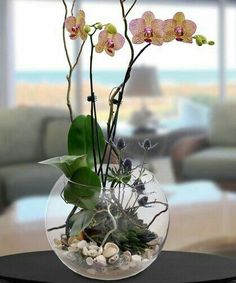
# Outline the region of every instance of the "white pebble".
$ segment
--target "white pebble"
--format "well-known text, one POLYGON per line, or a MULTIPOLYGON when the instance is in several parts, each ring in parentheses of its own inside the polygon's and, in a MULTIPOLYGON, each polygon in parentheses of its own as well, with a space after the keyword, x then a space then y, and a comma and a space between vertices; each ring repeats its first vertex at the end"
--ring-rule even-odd
POLYGON ((142 264, 143 262, 144 264, 149 262, 149 259, 145 258, 142 260, 142 264))
POLYGON ((140 255, 132 255, 132 262, 134 262, 138 264, 141 262, 142 258, 140 255))
POLYGON ((85 246, 82 250, 82 254, 86 256, 88 255, 88 250, 85 246))
POLYGON ((107 265, 106 258, 102 255, 97 256, 94 260, 94 262, 102 266, 106 266, 107 265))
POLYGON ((145 252, 144 256, 148 259, 151 259, 152 258, 154 254, 154 250, 150 249, 146 249, 145 252))
POLYGON ((119 253, 119 247, 115 244, 111 242, 109 242, 104 246, 103 255, 107 258, 109 258, 113 256, 114 255, 119 253))
POLYGON ((137 266, 137 263, 132 261, 132 262, 129 263, 129 265, 132 269, 133 268, 137 266))
POLYGON ((87 265, 91 266, 92 264, 93 266, 94 261, 92 257, 87 257, 86 260, 87 265))
POLYGON ((125 251, 121 256, 121 258, 122 258, 124 262, 130 262, 132 258, 132 256, 130 252, 129 251, 125 251))
POLYGON ((119 255, 117 254, 113 256, 108 259, 108 263, 113 264, 117 262, 119 258, 119 255))
POLYGON ((96 257, 98 253, 97 254, 97 250, 88 250, 87 255, 91 257, 96 257))
POLYGON ((81 242, 80 240, 77 244, 77 246, 79 249, 83 249, 83 248, 88 246, 88 245, 87 241, 83 240, 81 242))
POLYGON ((100 248, 96 245, 89 245, 88 248, 90 250, 98 250, 100 248))

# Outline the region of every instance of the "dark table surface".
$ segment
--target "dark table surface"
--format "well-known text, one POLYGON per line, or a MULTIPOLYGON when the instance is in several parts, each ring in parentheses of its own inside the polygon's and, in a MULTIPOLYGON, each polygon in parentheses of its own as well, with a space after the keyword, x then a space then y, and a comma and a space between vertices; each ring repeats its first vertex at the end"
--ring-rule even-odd
MULTIPOLYGON (((236 282, 236 260, 205 254, 179 252, 163 251, 155 262, 151 266, 141 273, 135 276, 121 281, 122 282, 133 283, 131 282, 140 283, 150 283, 154 282, 158 283, 203 282, 236 282)), ((15 282, 36 282, 59 283, 69 283, 108 282, 106 281, 99 281, 86 278, 74 273, 64 266, 52 251, 44 251, 40 252, 37 252, 13 255, 0 257, 0 283, 15 282)))

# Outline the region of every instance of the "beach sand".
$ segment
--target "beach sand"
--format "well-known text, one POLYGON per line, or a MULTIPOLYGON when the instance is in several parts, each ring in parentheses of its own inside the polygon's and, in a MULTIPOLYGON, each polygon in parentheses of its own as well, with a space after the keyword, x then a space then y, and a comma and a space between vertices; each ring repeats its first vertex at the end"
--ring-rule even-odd
MULTIPOLYGON (((194 85, 162 85, 162 95, 160 96, 142 99, 133 97, 124 96, 122 104, 122 109, 120 113, 120 119, 128 119, 133 111, 141 109, 145 105, 152 111, 157 114, 158 118, 167 117, 176 115, 178 99, 183 98, 191 98, 204 104, 209 105, 217 101, 218 91, 218 85, 194 85)), ((19 83, 16 87, 16 105, 39 106, 52 106, 62 108, 66 110, 66 84, 51 84, 43 83, 39 84, 27 83, 19 83)), ((97 84, 94 86, 97 99, 98 118, 104 121, 107 117, 108 109, 108 101, 111 88, 97 84)), ((90 113, 90 106, 86 98, 90 93, 89 82, 84 82, 82 86, 82 98, 81 100, 83 113, 90 113)), ((232 84, 227 86, 228 98, 236 98, 236 85, 232 84)), ((75 94, 73 88, 71 97, 72 105, 75 105, 75 94)))

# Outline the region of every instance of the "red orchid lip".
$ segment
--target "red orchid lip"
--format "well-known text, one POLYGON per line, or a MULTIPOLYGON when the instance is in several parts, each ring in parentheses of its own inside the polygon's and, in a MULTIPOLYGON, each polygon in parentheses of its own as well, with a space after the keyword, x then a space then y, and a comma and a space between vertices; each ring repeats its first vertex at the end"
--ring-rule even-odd
POLYGON ((76 34, 70 34, 70 36, 68 36, 72 39, 76 37, 78 35, 76 34))

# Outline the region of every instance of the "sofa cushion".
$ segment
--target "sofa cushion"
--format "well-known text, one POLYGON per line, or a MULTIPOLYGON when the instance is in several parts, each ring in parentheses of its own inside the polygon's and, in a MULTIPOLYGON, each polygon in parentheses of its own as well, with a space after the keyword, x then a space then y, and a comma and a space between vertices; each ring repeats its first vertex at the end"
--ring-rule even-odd
POLYGON ((65 116, 65 112, 54 108, 32 107, 20 107, 16 108, 10 109, 0 111, 0 158, 0 165, 6 165, 16 163, 20 163, 37 160, 37 161, 42 159, 42 136, 43 124, 44 120, 50 117, 58 117, 65 116))
POLYGON ((43 145, 44 157, 46 158, 50 158, 58 156, 66 155, 67 153, 67 137, 70 125, 70 121, 68 119, 62 118, 52 118, 47 121, 47 122, 45 126, 45 131, 43 134, 44 139, 43 141, 43 145))
POLYGON ((5 166, 0 168, 0 188, 5 198, 4 202, 7 204, 17 199, 21 198, 25 196, 34 195, 48 195, 54 184, 61 174, 58 170, 48 166, 35 163, 29 163, 25 164, 22 164, 5 166))
POLYGON ((211 147, 211 148, 203 150, 189 156, 184 160, 183 165, 183 173, 184 177, 191 179, 203 179, 226 180, 235 180, 236 172, 236 147, 211 147))
POLYGON ((227 146, 236 146, 236 102, 230 101, 232 102, 227 102, 219 104, 218 104, 212 108, 212 111, 210 117, 210 123, 209 136, 210 142, 212 145, 227 146))

